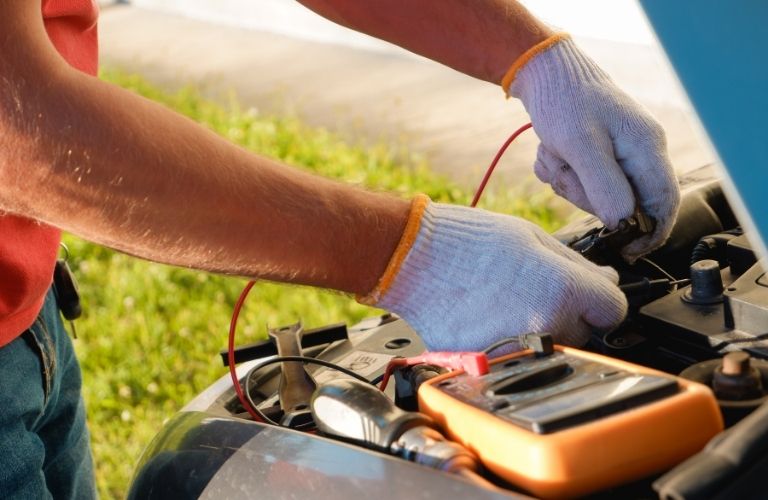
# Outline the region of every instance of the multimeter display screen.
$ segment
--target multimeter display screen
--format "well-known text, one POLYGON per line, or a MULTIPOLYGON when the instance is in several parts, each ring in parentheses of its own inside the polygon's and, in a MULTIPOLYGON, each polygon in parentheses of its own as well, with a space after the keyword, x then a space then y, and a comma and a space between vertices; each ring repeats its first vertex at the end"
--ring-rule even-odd
POLYGON ((560 352, 546 358, 522 357, 494 368, 491 373, 483 377, 469 377, 461 375, 437 386, 443 391, 469 404, 493 413, 497 416, 536 433, 545 434, 592 421, 670 396, 679 390, 675 378, 630 372, 602 363, 560 352))
POLYGON ((672 379, 661 377, 625 374, 622 376, 616 375, 609 380, 532 403, 507 414, 500 412, 499 416, 509 418, 538 433, 552 432, 579 423, 584 423, 614 413, 635 407, 674 393, 677 389, 677 383, 672 379))

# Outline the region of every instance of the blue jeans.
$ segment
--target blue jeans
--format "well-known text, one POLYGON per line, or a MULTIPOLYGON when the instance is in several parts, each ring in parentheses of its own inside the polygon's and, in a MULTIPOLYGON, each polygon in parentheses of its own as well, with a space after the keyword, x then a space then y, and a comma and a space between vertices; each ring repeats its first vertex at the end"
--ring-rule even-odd
POLYGON ((0 349, 0 497, 17 499, 88 499, 96 497, 88 432, 85 422, 85 413, 81 392, 81 374, 70 340, 63 326, 53 293, 49 292, 42 311, 32 327, 18 338, 0 349))

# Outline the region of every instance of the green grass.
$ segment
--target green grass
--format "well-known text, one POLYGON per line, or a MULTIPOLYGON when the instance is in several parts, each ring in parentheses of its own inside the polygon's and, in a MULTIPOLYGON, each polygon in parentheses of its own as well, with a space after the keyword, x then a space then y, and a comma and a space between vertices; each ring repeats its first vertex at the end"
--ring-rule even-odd
MULTIPOLYGON (((77 323, 79 337, 76 346, 82 365, 98 487, 102 498, 124 498, 127 486, 139 454, 170 416, 225 372, 217 353, 224 346, 232 307, 245 281, 141 261, 67 235, 65 240, 70 249, 71 263, 81 285, 85 314, 77 323)), ((253 150, 324 175, 376 189, 390 191, 406 197, 421 191, 440 201, 467 204, 471 195, 431 171, 424 159, 407 151, 407 144, 351 145, 327 130, 307 127, 297 118, 258 115, 255 111, 241 109, 234 100, 226 107, 205 100, 190 87, 171 94, 160 90, 139 77, 109 70, 102 73, 103 78, 173 108, 239 144, 253 150)), ((243 343, 264 337, 266 325, 286 324, 301 318, 309 328, 343 320, 352 323, 374 312, 343 295, 310 288, 261 283, 255 287, 241 319, 238 342, 243 343)), ((526 199, 520 190, 490 192, 483 203, 485 207, 526 217, 552 229, 560 222, 549 205, 550 195, 542 194, 526 199)))

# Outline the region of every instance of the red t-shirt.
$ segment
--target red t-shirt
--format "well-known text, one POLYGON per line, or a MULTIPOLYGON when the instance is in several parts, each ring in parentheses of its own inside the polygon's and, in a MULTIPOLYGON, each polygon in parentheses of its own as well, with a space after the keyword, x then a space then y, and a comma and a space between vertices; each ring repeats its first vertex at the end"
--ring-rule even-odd
MULTIPOLYGON (((60 240, 59 230, 35 221, 15 216, 0 216, 0 346, 7 344, 19 335, 33 323, 41 308, 46 294, 51 284, 53 270, 60 240)), ((42 14, 48 36, 62 57, 72 66, 88 74, 97 75, 98 56, 96 23, 98 14, 97 0, 42 0, 42 14)))

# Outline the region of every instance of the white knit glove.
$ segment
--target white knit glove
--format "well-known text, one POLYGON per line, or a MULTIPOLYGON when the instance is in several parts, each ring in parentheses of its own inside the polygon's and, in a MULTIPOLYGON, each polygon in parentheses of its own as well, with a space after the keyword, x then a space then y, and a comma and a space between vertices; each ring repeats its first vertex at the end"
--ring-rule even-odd
POLYGON ((430 350, 470 351, 480 350, 501 339, 527 332, 548 332, 554 335, 556 342, 569 345, 582 345, 587 341, 592 328, 609 329, 623 320, 627 306, 625 296, 616 286, 617 276, 613 268, 597 266, 563 245, 534 224, 518 218, 464 207, 432 203, 424 195, 415 199, 404 235, 376 289, 359 301, 397 313, 418 332, 430 350))
POLYGON ((608 76, 564 34, 552 37, 528 51, 511 68, 502 84, 510 95, 520 98, 529 114, 534 128, 541 141, 534 169, 538 178, 552 186, 554 191, 579 207, 598 216, 609 228, 615 228, 619 221, 632 215, 638 209, 656 219, 656 228, 652 234, 636 240, 623 249, 624 257, 631 261, 663 244, 670 233, 678 211, 680 197, 678 185, 667 154, 665 134, 660 125, 637 103, 618 88, 608 76))

